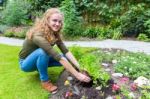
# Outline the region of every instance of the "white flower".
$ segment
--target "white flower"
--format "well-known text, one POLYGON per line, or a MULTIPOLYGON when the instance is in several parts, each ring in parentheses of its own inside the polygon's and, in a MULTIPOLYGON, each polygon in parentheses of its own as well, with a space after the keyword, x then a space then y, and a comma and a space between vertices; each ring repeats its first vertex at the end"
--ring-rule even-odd
POLYGON ((132 68, 129 68, 129 71, 132 71, 132 68))
POLYGON ((138 63, 134 61, 133 63, 138 63))
POLYGON ((131 92, 127 95, 131 98, 135 98, 135 96, 133 92, 131 92))
POLYGON ((112 60, 112 63, 115 64, 117 63, 117 60, 112 60))
POLYGON ((128 75, 128 72, 126 72, 125 75, 128 75))

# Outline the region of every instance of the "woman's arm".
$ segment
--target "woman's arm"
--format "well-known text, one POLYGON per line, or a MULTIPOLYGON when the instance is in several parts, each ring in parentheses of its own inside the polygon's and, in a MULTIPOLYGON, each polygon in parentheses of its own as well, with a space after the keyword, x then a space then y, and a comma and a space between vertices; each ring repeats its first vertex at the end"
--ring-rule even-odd
POLYGON ((89 82, 91 80, 90 77, 87 76, 77 71, 69 62, 65 57, 62 57, 59 62, 63 65, 65 69, 75 76, 78 80, 85 82, 89 82))
POLYGON ((80 66, 78 62, 71 52, 69 50, 66 54, 66 56, 73 64, 74 65, 75 65, 79 70, 80 66))

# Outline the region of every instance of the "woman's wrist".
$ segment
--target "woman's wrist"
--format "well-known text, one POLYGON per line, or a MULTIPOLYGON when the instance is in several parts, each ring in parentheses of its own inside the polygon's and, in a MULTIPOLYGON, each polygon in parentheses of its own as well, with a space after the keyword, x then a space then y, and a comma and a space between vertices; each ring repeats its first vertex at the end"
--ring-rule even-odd
POLYGON ((79 77, 79 72, 77 72, 73 75, 77 78, 79 77))

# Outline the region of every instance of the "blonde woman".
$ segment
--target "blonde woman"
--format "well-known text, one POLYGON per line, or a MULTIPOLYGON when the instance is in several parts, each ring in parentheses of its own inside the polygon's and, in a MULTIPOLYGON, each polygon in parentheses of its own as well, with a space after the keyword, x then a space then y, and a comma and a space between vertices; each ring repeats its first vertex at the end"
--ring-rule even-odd
POLYGON ((60 30, 62 29, 63 23, 63 15, 61 11, 57 8, 51 8, 46 11, 41 19, 36 21, 34 25, 27 33, 25 41, 24 41, 22 50, 20 51, 19 56, 20 60, 19 61, 21 70, 25 71, 26 72, 31 72, 37 70, 39 73, 40 78, 42 87, 48 91, 52 93, 56 93, 57 91, 57 86, 53 85, 49 80, 48 74, 47 71, 48 67, 53 66, 64 66, 64 68, 72 74, 79 80, 85 82, 89 82, 91 79, 87 76, 77 71, 72 65, 72 64, 76 66, 77 67, 79 67, 79 64, 71 52, 67 49, 62 40, 60 36, 60 30), (53 49, 53 46, 56 44, 63 54, 59 53, 53 49))

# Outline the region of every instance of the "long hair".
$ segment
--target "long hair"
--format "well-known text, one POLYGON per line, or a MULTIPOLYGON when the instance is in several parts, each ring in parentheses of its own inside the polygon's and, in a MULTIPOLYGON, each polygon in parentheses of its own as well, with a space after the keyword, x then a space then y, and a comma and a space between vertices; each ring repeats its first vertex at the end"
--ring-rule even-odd
MULTIPOLYGON (((63 15, 59 9, 57 8, 51 8, 49 9, 44 13, 42 18, 41 19, 37 19, 35 22, 35 23, 31 29, 27 32, 27 37, 28 39, 32 39, 33 34, 36 33, 40 33, 38 32, 43 33, 43 36, 50 42, 57 39, 55 38, 54 34, 55 35, 53 31, 52 31, 50 27, 49 29, 48 21, 49 23, 49 18, 50 18, 52 14, 58 13, 63 16, 63 15)), ((57 35, 61 35, 59 33, 61 29, 60 27, 60 29, 57 33, 57 35)), ((61 27, 63 24, 62 22, 62 24, 61 27)))

